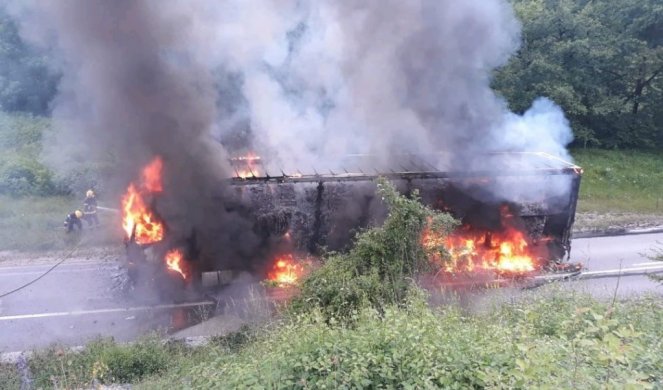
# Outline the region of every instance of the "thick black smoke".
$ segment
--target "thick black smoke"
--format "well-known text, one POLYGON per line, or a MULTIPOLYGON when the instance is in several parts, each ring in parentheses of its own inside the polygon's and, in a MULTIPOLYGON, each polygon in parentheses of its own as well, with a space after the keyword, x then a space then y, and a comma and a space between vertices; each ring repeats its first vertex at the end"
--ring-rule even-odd
POLYGON ((62 2, 14 3, 9 5, 22 22, 22 32, 37 42, 52 49, 63 75, 53 113, 59 135, 50 146, 48 160, 60 171, 65 171, 75 165, 90 164, 99 159, 111 160, 114 165, 114 177, 108 179, 118 183, 118 190, 124 188, 129 181, 140 177, 141 168, 157 155, 164 160, 164 192, 156 201, 156 210, 166 222, 172 240, 179 243, 194 236, 202 258, 222 257, 228 262, 237 261, 247 254, 240 253, 254 247, 249 224, 235 214, 227 212, 223 197, 222 179, 230 176, 226 151, 210 137, 210 131, 217 117, 217 92, 211 69, 192 43, 201 42, 206 38, 196 30, 196 16, 184 3, 124 0, 115 1, 93 0, 79 0, 62 2))

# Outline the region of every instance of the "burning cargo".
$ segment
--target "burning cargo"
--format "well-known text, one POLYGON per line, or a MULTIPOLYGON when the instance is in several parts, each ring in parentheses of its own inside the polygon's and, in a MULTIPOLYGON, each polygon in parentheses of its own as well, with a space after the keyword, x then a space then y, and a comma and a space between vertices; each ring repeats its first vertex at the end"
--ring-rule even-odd
POLYGON ((140 182, 129 184, 123 203, 123 227, 126 233, 129 264, 150 264, 150 274, 156 269, 160 280, 180 281, 184 285, 198 284, 204 272, 231 271, 252 271, 279 284, 293 283, 305 272, 294 254, 316 255, 323 249, 344 250, 358 230, 382 223, 388 212, 376 192, 376 178, 383 177, 390 180, 403 195, 419 197, 423 203, 435 209, 450 212, 461 224, 451 236, 443 236, 432 229, 426 229, 421 237, 424 248, 444 247, 450 258, 431 257, 445 273, 482 273, 520 275, 557 269, 569 257, 571 246, 570 239, 582 171, 579 167, 544 153, 495 153, 484 157, 482 165, 460 170, 437 170, 441 156, 394 156, 390 162, 378 164, 373 156, 357 155, 344 157, 340 171, 319 172, 315 169, 290 172, 274 168, 256 155, 232 159, 235 175, 229 182, 232 201, 228 201, 228 182, 223 184, 226 211, 239 213, 252 222, 252 232, 258 239, 256 246, 262 248, 242 265, 234 266, 224 260, 205 256, 198 246, 195 229, 188 234, 172 234, 157 212, 162 189, 161 178, 162 160, 158 157, 145 167, 140 182))
MULTIPOLYGON (((375 179, 382 176, 393 182, 402 194, 410 196, 416 192, 423 203, 435 209, 449 212, 461 222, 461 227, 442 243, 452 257, 443 268, 448 272, 490 270, 498 272, 522 273, 555 269, 570 255, 571 245, 570 241, 582 171, 580 167, 545 153, 494 153, 485 157, 480 165, 461 170, 441 170, 436 168, 442 156, 394 156, 390 162, 378 164, 374 157, 366 155, 347 156, 338 171, 319 172, 314 168, 289 172, 269 165, 255 155, 250 158, 237 158, 232 160, 236 175, 232 180, 239 204, 249 209, 255 222, 255 229, 266 241, 286 236, 294 251, 316 253, 322 248, 341 251, 350 242, 357 229, 380 223, 386 213, 375 193, 375 179)), ((435 232, 427 231, 422 238, 424 246, 436 244, 435 232)))

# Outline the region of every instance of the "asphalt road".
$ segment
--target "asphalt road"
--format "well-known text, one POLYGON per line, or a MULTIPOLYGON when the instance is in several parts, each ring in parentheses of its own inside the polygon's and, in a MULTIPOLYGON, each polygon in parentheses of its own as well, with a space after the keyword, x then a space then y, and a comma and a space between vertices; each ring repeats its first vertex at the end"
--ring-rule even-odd
MULTIPOLYGON (((117 267, 111 263, 95 263, 87 262, 69 263, 65 262, 42 279, 24 289, 0 299, 0 353, 44 347, 56 342, 63 345, 80 345, 98 336, 112 337, 119 341, 129 341, 154 330, 168 332, 186 327, 194 316, 197 305, 183 304, 164 304, 153 294, 141 294, 135 297, 119 293, 114 286, 113 275, 117 274, 117 267)), ((0 294, 20 286, 43 274, 51 265, 0 267, 0 294)))
MULTIPOLYGON (((41 280, 18 292, 0 299, 0 353, 43 347, 55 342, 67 345, 80 345, 97 336, 111 336, 120 341, 132 340, 147 332, 157 329, 171 331, 188 326, 193 311, 200 309, 195 305, 163 305, 157 297, 146 294, 137 294, 133 297, 121 296, 113 289, 113 276, 117 269, 112 263, 66 262, 41 280)), ((569 287, 588 291, 596 296, 612 296, 616 291, 620 297, 647 292, 662 293, 663 289, 644 275, 615 277, 618 272, 663 272, 663 263, 653 262, 644 255, 659 242, 663 243, 663 234, 640 235, 579 239, 573 240, 572 261, 583 263, 587 269, 585 274, 593 279, 569 282, 569 287), (607 273, 613 277, 594 278, 607 273)), ((24 284, 42 274, 50 266, 0 267, 0 294, 24 284)))
POLYGON ((596 297, 614 296, 616 290, 618 297, 627 297, 631 295, 649 292, 657 294, 663 294, 663 287, 645 275, 622 276, 634 273, 663 273, 663 262, 650 260, 647 256, 657 245, 663 249, 663 233, 647 234, 589 238, 573 240, 571 262, 581 262, 587 268, 583 274, 588 279, 569 283, 569 287, 588 291, 596 297))

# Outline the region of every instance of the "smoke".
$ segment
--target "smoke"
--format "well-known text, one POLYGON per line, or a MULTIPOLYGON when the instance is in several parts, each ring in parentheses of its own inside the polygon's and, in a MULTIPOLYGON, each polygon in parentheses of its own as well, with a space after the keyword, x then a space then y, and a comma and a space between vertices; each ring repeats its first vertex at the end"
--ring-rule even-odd
POLYGON ((9 2, 10 11, 20 19, 23 36, 52 51, 63 74, 53 111, 53 119, 58 130, 57 137, 47 146, 46 160, 60 173, 104 159, 113 165, 114 175, 108 180, 117 180, 119 188, 126 188, 128 181, 137 178, 142 167, 157 154, 164 159, 164 195, 157 200, 156 209, 168 226, 171 238, 176 242, 195 236, 202 249, 201 257, 218 255, 223 247, 228 261, 242 257, 241 251, 253 247, 249 222, 226 212, 224 202, 213 197, 221 191, 219 184, 229 173, 226 151, 209 135, 217 118, 217 91, 206 44, 207 30, 198 27, 207 25, 205 10, 183 1, 165 3, 154 1, 126 1, 81 0, 64 2, 9 2))
POLYGON ((252 147, 287 171, 341 169, 341 156, 352 154, 370 154, 375 156, 375 166, 395 165, 396 156, 406 154, 440 154, 431 162, 441 169, 459 170, 485 167, 485 153, 496 151, 544 151, 564 159, 570 159, 565 147, 571 140, 571 130, 559 107, 544 99, 533 103, 532 110, 522 115, 511 113, 504 102, 490 87, 492 73, 506 62, 519 46, 520 26, 510 5, 503 0, 445 1, 393 1, 374 0, 359 3, 350 1, 282 2, 275 8, 272 1, 262 1, 258 7, 246 7, 240 2, 225 2, 240 10, 233 21, 248 29, 219 27, 218 35, 228 56, 222 61, 224 69, 242 76, 238 86, 243 99, 241 107, 233 118, 249 127, 252 134, 252 147), (238 35, 237 31, 256 31, 255 36, 238 35))
MULTIPOLYGON (((159 213, 184 237, 194 230, 212 254, 241 259, 254 242, 246 219, 228 214, 225 203, 212 195, 220 191, 219 182, 231 175, 226 158, 249 148, 286 170, 338 169, 343 154, 374 154, 377 166, 396 162, 400 154, 441 154, 431 161, 441 169, 464 169, 485 164, 484 154, 494 150, 545 151, 566 159, 565 147, 571 139, 571 131, 559 108, 547 100, 539 100, 523 115, 513 114, 490 87, 491 76, 518 48, 521 28, 507 0, 365 0, 272 0, 242 1, 74 0, 63 2, 14 1, 7 2, 8 9, 19 21, 23 37, 54 53, 54 65, 63 73, 53 111, 58 135, 47 145, 46 158, 57 172, 65 174, 93 160, 111 161, 114 179, 124 186, 155 155, 161 155, 165 163, 165 197, 158 205, 159 213)), ((497 197, 516 198, 532 186, 510 186, 508 191, 496 191, 497 197)))
POLYGON ((518 115, 507 112, 505 116, 504 124, 494 136, 492 140, 493 150, 510 151, 530 151, 543 152, 568 161, 573 161, 566 147, 573 139, 569 123, 560 107, 547 98, 539 98, 533 103, 531 108, 522 115, 518 115))

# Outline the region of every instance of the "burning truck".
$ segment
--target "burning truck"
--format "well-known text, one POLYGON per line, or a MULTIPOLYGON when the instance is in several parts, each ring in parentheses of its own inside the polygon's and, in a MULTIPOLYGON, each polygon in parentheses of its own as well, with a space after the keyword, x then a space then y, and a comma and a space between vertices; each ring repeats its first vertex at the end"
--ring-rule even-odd
MULTIPOLYGON (((255 154, 249 154, 231 159, 233 175, 229 183, 233 200, 226 206, 232 211, 240 211, 253 222, 253 231, 265 249, 263 262, 250 261, 251 265, 259 264, 259 269, 250 269, 279 284, 294 283, 304 272, 304 262, 297 259, 318 255, 323 250, 342 250, 348 246, 357 230, 380 223, 388 213, 374 189, 377 177, 389 179, 403 195, 410 196, 417 192, 422 202, 435 209, 451 213, 462 224, 452 235, 444 237, 427 228, 421 242, 426 247, 443 246, 451 256, 442 263, 441 271, 448 274, 487 273, 498 275, 524 275, 565 270, 576 267, 568 264, 571 248, 571 229, 573 225, 582 171, 580 167, 545 153, 493 153, 482 159, 482 164, 462 169, 437 169, 444 156, 400 155, 383 162, 371 155, 351 155, 339 160, 339 169, 322 171, 315 168, 287 171, 255 154), (511 188, 530 188, 527 192, 510 193, 511 188)), ((166 224, 156 213, 154 205, 162 189, 160 179, 163 162, 157 157, 143 171, 141 182, 130 184, 123 201, 123 227, 126 235, 129 264, 154 264, 150 272, 162 275, 162 283, 200 286, 204 273, 218 280, 248 269, 225 267, 213 259, 202 259, 196 245, 195 232, 184 242, 170 242, 166 224)))

